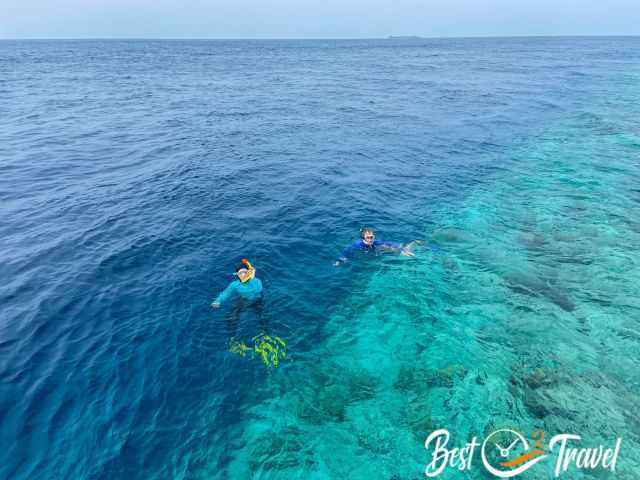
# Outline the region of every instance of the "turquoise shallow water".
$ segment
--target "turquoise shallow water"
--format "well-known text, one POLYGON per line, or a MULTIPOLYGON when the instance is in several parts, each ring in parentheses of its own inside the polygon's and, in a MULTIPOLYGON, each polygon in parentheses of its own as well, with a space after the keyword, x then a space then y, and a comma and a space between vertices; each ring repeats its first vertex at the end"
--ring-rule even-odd
MULTIPOLYGON (((624 440, 616 473, 570 470, 562 478, 636 478, 640 472, 640 267, 637 254, 640 243, 640 44, 636 38, 288 42, 1 42, 0 87, 6 99, 0 118, 2 272, 0 338, 1 478, 420 479, 429 459, 423 443, 432 429, 448 428, 456 445, 501 427, 583 435, 585 446, 624 440), (252 258, 266 287, 263 309, 211 311, 209 303, 228 281, 239 256, 252 258), (386 254, 333 268, 331 262, 364 222, 377 226, 381 239, 427 241, 411 259, 386 254), (229 352, 230 339, 247 342, 263 331, 287 340, 287 356, 277 368, 266 368, 260 359, 229 352)), ((553 462, 536 465, 521 478, 552 478, 553 462)), ((490 478, 477 463, 468 474, 448 471, 439 478, 490 478)))
MULTIPOLYGON (((422 251, 415 260, 386 259, 359 277, 352 295, 331 310, 324 340, 273 377, 256 393, 248 412, 253 417, 238 434, 247 447, 230 466, 231 477, 295 478, 421 478, 428 458, 422 446, 428 431, 446 427, 461 446, 473 435, 485 435, 500 427, 581 434, 585 446, 614 443, 617 436, 624 437, 624 451, 616 473, 596 471, 597 478, 635 478, 640 471, 638 365, 640 271, 636 253, 640 244, 640 230, 635 213, 640 196, 636 181, 640 168, 636 75, 627 76, 628 88, 612 98, 594 99, 591 108, 602 113, 583 113, 542 129, 536 137, 504 152, 498 170, 485 178, 460 201, 435 209, 424 237, 439 244, 439 251, 422 251)), ((552 478, 554 462, 528 470, 524 478, 552 478)), ((483 478, 480 462, 465 478, 483 478)), ((593 478, 571 469, 563 475, 568 478, 593 478)), ((465 475, 450 469, 441 478, 461 478, 465 475)))
MULTIPOLYGON (((267 478, 286 478, 304 462, 310 478, 379 478, 380 472, 416 479, 426 457, 421 445, 427 431, 446 427, 460 440, 502 427, 578 433, 593 444, 606 443, 621 435, 625 440, 624 456, 616 476, 633 479, 638 471, 638 308, 639 272, 634 253, 640 242, 638 228, 629 217, 628 200, 638 194, 632 178, 640 165, 620 159, 622 151, 637 159, 638 139, 625 134, 585 135, 584 129, 572 125, 544 132, 534 143, 514 152, 514 163, 490 183, 451 208, 438 212, 436 226, 424 234, 440 243, 442 250, 436 253, 424 252, 416 260, 388 262, 371 272, 348 301, 335 307, 325 328, 327 339, 277 376, 271 377, 249 411, 257 417, 244 427, 242 437, 251 448, 234 463, 234 475, 248 476, 251 464, 267 478), (266 466, 257 462, 271 458, 262 449, 266 442, 277 455, 266 466), (535 171, 516 162, 525 158, 536 158, 535 171)), ((550 478, 551 470, 544 470, 526 478, 550 478)), ((460 473, 452 472, 447 478, 460 478, 460 473)), ((565 475, 582 479, 575 471, 565 475)))

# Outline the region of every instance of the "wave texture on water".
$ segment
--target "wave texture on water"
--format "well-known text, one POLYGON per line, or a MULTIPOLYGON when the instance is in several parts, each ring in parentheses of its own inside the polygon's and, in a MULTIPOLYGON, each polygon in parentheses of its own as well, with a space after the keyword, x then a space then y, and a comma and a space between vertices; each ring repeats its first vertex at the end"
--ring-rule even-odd
MULTIPOLYGON (((640 267, 636 253, 640 247, 640 53, 638 38, 308 41, 0 41, 0 167, 1 235, 0 404, 0 478, 185 478, 348 478, 421 479, 428 459, 424 439, 434 428, 448 428, 459 444, 502 427, 582 435, 586 446, 624 440, 616 473, 596 472, 602 478, 633 479, 640 473, 640 359, 640 267), (210 310, 210 301, 232 279, 233 265, 245 255, 253 261, 266 288, 262 308, 210 310), (332 261, 363 224, 375 225, 381 238, 397 241, 424 240, 413 258, 384 255, 333 268, 332 261), (262 331, 285 339, 287 356, 277 369, 229 351, 230 340, 247 342, 262 331)), ((554 465, 550 462, 532 467, 527 478, 549 478, 554 465)), ((573 469, 565 478, 587 479, 585 472, 573 469)), ((479 464, 468 478, 482 478, 479 464)), ((461 478, 452 470, 441 478, 461 478)))

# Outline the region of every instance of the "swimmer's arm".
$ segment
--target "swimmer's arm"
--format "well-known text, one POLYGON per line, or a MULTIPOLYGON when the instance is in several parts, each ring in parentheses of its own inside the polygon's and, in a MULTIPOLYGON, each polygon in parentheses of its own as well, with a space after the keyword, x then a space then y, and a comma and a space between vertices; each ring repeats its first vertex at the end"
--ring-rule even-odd
POLYGON ((398 251, 401 255, 406 256, 415 256, 411 249, 410 245, 405 245, 398 243, 394 242, 380 241, 380 243, 376 246, 385 250, 398 251))
POLYGON ((348 259, 347 255, 343 252, 339 258, 334 262, 334 266, 338 266, 348 261, 348 259))
POLYGON ((227 301, 236 291, 237 281, 233 281, 235 282, 230 283, 224 291, 220 293, 216 299, 212 302, 211 306, 214 308, 219 308, 222 303, 227 301))
POLYGON ((334 266, 337 266, 348 261, 348 259, 354 256, 356 252, 360 249, 360 240, 350 245, 345 248, 338 259, 335 261, 334 266))
POLYGON ((378 248, 385 250, 399 251, 403 249, 403 245, 399 243, 386 241, 376 241, 375 243, 375 247, 378 248))
POLYGON ((425 242, 422 240, 414 240, 403 246, 403 248, 401 252, 402 255, 407 256, 415 256, 413 249, 414 248, 419 245, 423 245, 425 242))

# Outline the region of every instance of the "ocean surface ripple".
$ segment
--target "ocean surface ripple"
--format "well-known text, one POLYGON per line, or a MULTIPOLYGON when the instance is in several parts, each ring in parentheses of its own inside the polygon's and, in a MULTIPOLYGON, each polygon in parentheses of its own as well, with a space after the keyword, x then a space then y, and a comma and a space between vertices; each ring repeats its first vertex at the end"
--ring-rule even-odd
MULTIPOLYGON (((591 38, 438 39, 266 41, 0 41, 0 274, 0 478, 19 479, 407 479, 422 478, 427 459, 424 438, 436 427, 448 428, 459 442, 501 426, 578 433, 591 445, 625 439, 615 479, 636 479, 640 473, 640 261, 640 38, 591 38), (231 279, 235 262, 250 257, 266 287, 263 308, 211 310, 210 302, 231 279), (376 226, 379 238, 402 242, 426 240, 413 259, 384 255, 334 268, 331 263, 364 224, 376 226), (264 332, 285 339, 287 356, 277 369, 229 350, 230 341, 247 341, 264 332)), ((535 478, 550 478, 542 466, 535 478)), ((575 470, 565 478, 585 478, 575 470)))

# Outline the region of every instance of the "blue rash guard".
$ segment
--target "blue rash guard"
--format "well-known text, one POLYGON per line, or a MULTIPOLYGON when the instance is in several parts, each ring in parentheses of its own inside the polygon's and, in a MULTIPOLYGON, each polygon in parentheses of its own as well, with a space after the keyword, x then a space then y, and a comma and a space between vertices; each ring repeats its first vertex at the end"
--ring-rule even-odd
POLYGON ((227 301, 231 297, 235 295, 247 300, 253 301, 258 299, 263 291, 262 283, 258 278, 254 278, 244 283, 240 282, 240 280, 236 280, 230 283, 224 291, 219 294, 214 303, 222 303, 227 301))
POLYGON ((340 262, 344 262, 353 257, 359 252, 367 252, 378 253, 387 250, 400 250, 404 247, 401 243, 383 241, 379 240, 374 240, 372 244, 369 245, 364 242, 364 240, 360 239, 345 248, 338 260, 340 262))

